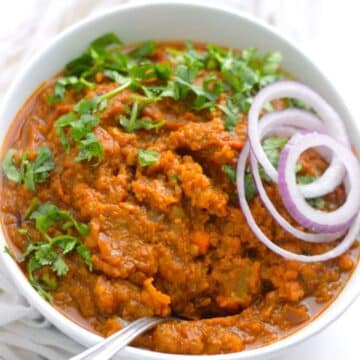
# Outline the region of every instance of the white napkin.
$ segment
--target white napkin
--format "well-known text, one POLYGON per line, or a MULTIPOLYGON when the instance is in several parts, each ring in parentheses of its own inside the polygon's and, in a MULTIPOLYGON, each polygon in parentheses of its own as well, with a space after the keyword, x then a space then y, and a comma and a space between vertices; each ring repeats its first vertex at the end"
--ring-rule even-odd
MULTIPOLYGON (((130 0, 10 0, 2 10, 0 17, 0 55, 0 99, 11 81, 16 75, 22 64, 35 53, 49 42, 49 40, 68 26, 81 19, 122 3, 130 0)), ((11 282, 0 271, 0 358, 6 360, 16 360, 21 359, 32 360, 43 358, 53 360, 63 360, 80 351, 82 347, 64 335, 52 326, 34 309, 27 302, 17 291, 11 282)), ((307 0, 296 3, 282 0, 275 0, 268 2, 261 0, 226 0, 225 3, 243 9, 261 17, 269 22, 278 24, 287 30, 290 35, 298 40, 304 34, 304 27, 298 25, 306 16, 308 8, 304 5, 314 2, 307 0), (291 19, 283 15, 290 10, 297 15, 291 19)), ((312 4, 312 12, 317 7, 312 4)))

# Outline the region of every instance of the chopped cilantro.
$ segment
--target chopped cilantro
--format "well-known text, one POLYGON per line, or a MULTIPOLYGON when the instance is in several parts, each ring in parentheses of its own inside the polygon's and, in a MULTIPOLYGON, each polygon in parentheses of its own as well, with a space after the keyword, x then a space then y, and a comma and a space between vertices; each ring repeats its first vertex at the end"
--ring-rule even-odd
POLYGON ((67 229, 69 228, 69 224, 75 228, 82 236, 88 233, 88 227, 84 224, 80 224, 73 218, 69 212, 64 210, 59 210, 54 204, 45 203, 32 212, 29 217, 31 220, 35 220, 35 225, 37 230, 44 234, 50 227, 57 223, 61 221, 66 221, 67 229))
POLYGON ((118 46, 122 44, 121 40, 113 33, 109 33, 100 37, 93 41, 84 53, 67 64, 65 68, 65 76, 58 79, 55 86, 54 92, 55 93, 48 98, 49 103, 55 103, 61 100, 64 96, 66 88, 70 87, 74 87, 76 91, 81 91, 84 86, 93 88, 95 84, 91 81, 96 73, 105 69, 114 70, 123 70, 127 68, 127 57, 118 50, 113 49, 113 45, 118 46))
POLYGON ((326 207, 327 203, 323 198, 320 197, 316 198, 306 199, 309 205, 318 209, 324 209, 326 207))
POLYGON ((109 46, 116 45, 120 45, 123 43, 115 33, 107 33, 103 35, 91 42, 90 47, 94 48, 95 49, 103 49, 109 46))
POLYGON ((235 168, 227 164, 222 167, 223 172, 228 176, 228 177, 233 184, 236 184, 236 172, 235 168))
MULTIPOLYGON (((50 301, 52 297, 49 291, 54 290, 57 284, 56 278, 46 272, 45 275, 37 276, 36 271, 44 267, 49 267, 55 276, 61 277, 68 273, 69 269, 64 257, 67 254, 75 250, 84 260, 90 270, 92 270, 91 256, 89 251, 78 237, 68 234, 64 234, 51 237, 48 232, 51 227, 56 225, 63 231, 68 231, 71 227, 81 235, 87 234, 89 229, 86 224, 77 222, 68 211, 61 210, 52 204, 46 203, 40 205, 37 209, 32 211, 28 218, 35 221, 35 228, 42 234, 44 241, 30 241, 23 255, 27 261, 27 269, 30 283, 46 300, 50 301)), ((29 233, 24 234, 26 237, 29 233)))
POLYGON ((78 92, 79 92, 83 89, 84 85, 88 85, 75 76, 68 76, 66 77, 60 77, 56 82, 54 90, 54 94, 49 96, 47 99, 49 104, 54 104, 58 102, 63 99, 65 92, 66 88, 71 86, 72 87, 78 92))
POLYGON ((156 45, 154 41, 150 40, 149 41, 145 41, 132 51, 130 53, 131 57, 136 58, 134 59, 139 59, 150 56, 154 51, 156 45))
POLYGON ((2 164, 2 168, 5 175, 8 179, 14 182, 19 183, 21 182, 21 177, 20 170, 15 166, 13 158, 17 151, 17 150, 13 148, 9 149, 5 156, 2 164))
POLYGON ((305 185, 311 183, 317 179, 317 177, 312 175, 304 174, 306 175, 297 175, 297 183, 301 185, 305 185))
POLYGON ((24 152, 21 157, 20 168, 15 165, 13 158, 17 151, 14 149, 9 149, 2 164, 2 168, 5 175, 8 179, 14 182, 25 185, 29 190, 34 192, 36 189, 36 183, 42 183, 48 178, 50 171, 54 169, 55 165, 52 159, 52 155, 51 150, 47 147, 40 147, 37 151, 37 156, 32 163, 28 158, 28 153, 24 152))
POLYGON ((227 98, 226 101, 226 105, 218 105, 219 108, 223 111, 226 116, 225 120, 224 125, 225 130, 232 131, 235 127, 239 121, 239 117, 240 111, 239 107, 235 105, 231 98, 227 98))
POLYGON ((162 64, 144 63, 146 64, 141 64, 133 66, 129 70, 129 75, 131 79, 136 80, 148 80, 152 79, 167 80, 170 78, 171 70, 170 66, 167 64, 162 64))
POLYGON ((302 101, 298 99, 292 98, 286 98, 286 102, 288 107, 290 107, 302 109, 310 110, 309 106, 308 106, 302 101))
POLYGON ((157 151, 153 150, 146 150, 140 149, 138 155, 138 161, 141 167, 144 167, 152 165, 158 162, 158 160, 159 160, 157 151))
POLYGON ((113 70, 104 70, 104 75, 108 78, 114 81, 119 84, 123 84, 129 80, 129 78, 125 76, 124 76, 117 71, 113 70))
POLYGON ((54 262, 52 264, 52 269, 58 276, 62 276, 66 275, 69 269, 68 265, 66 263, 62 257, 58 256, 54 262))
POLYGON ((272 51, 274 52, 267 52, 263 58, 263 63, 261 69, 262 73, 266 75, 270 75, 276 73, 278 70, 281 63, 283 59, 283 57, 281 53, 277 51, 272 51))
MULTIPOLYGON (((306 199, 307 203, 313 207, 319 209, 323 209, 328 205, 331 207, 331 204, 328 204, 324 199, 320 197, 316 198, 312 198, 306 199)), ((315 181, 318 177, 316 176, 311 175, 307 174, 303 174, 299 175, 299 173, 296 178, 297 182, 297 184, 304 185, 309 184, 315 181)))
POLYGON ((5 253, 12 257, 13 257, 13 255, 9 247, 8 246, 4 246, 3 251, 5 253))
POLYGON ((38 197, 34 197, 31 201, 28 207, 25 212, 24 217, 25 220, 29 219, 34 210, 40 205, 40 201, 38 197))
POLYGON ((264 140, 262 145, 265 153, 272 164, 275 168, 277 168, 280 156, 280 154, 282 150, 285 146, 287 144, 288 140, 287 138, 277 137, 269 137, 264 140))
POLYGON ((120 125, 128 132, 130 133, 140 129, 144 129, 148 130, 153 129, 158 129, 164 125, 164 121, 163 120, 155 122, 150 119, 146 118, 139 118, 140 108, 137 101, 134 101, 130 113, 129 112, 130 117, 128 118, 124 116, 121 116, 119 120, 120 125))
POLYGON ((171 97, 175 100, 185 100, 189 95, 193 95, 194 98, 193 103, 193 108, 196 110, 200 110, 214 106, 222 90, 222 83, 220 79, 210 75, 205 78, 202 85, 194 84, 196 78, 198 73, 198 68, 187 65, 181 64, 176 67, 173 80, 169 81, 167 86, 161 95, 164 97, 171 97))
POLYGON ((99 117, 91 113, 96 112, 96 107, 105 99, 94 98, 96 99, 83 99, 74 106, 74 111, 61 116, 55 121, 55 131, 66 151, 70 150, 70 142, 73 141, 77 144, 79 151, 78 155, 75 157, 75 161, 80 161, 84 160, 91 161, 93 158, 97 158, 97 164, 103 159, 103 149, 102 145, 91 131, 99 124, 99 117), (66 134, 64 129, 70 129, 66 134))
POLYGON ((108 48, 122 44, 121 40, 113 33, 108 33, 93 41, 85 52, 77 58, 74 59, 67 64, 65 68, 67 74, 77 76, 83 79, 87 79, 103 69, 122 70, 126 67, 127 64, 123 54, 115 49, 110 49, 108 48))
POLYGON ((81 244, 79 244, 76 248, 77 253, 82 257, 88 267, 91 272, 93 268, 93 264, 91 258, 91 254, 89 250, 85 245, 81 244))
POLYGON ((89 162, 90 161, 94 158, 98 159, 95 165, 99 164, 103 158, 103 149, 102 145, 97 139, 94 133, 87 133, 85 138, 81 140, 78 144, 79 152, 77 156, 75 157, 75 161, 78 162, 85 160, 89 162))
POLYGON ((257 191, 255 183, 252 175, 250 171, 248 169, 245 173, 244 183, 245 189, 245 193, 246 199, 247 201, 251 201, 257 194, 257 191))

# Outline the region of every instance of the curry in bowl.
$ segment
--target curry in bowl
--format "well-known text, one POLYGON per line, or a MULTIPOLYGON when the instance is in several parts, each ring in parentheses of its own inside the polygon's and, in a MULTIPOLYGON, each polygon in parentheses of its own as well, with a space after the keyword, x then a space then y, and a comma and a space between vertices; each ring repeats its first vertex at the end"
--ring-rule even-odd
POLYGON ((261 55, 254 47, 237 51, 213 45, 188 42, 148 42, 125 46, 115 34, 106 34, 91 43, 85 52, 67 64, 63 72, 42 84, 27 101, 12 123, 3 146, 1 189, 1 220, 9 245, 6 250, 14 257, 36 291, 66 316, 91 331, 108 336, 122 327, 121 319, 132 320, 144 316, 176 316, 183 319, 162 324, 137 339, 134 345, 166 353, 209 354, 236 352, 265 345, 292 333, 313 319, 333 301, 346 283, 357 262, 358 250, 356 239, 359 221, 351 211, 358 210, 359 203, 348 204, 357 194, 352 193, 354 173, 348 171, 346 183, 344 166, 323 149, 337 139, 340 150, 358 164, 344 140, 325 135, 320 120, 325 111, 312 91, 291 80, 291 75, 281 68, 282 55, 276 51, 261 55), (318 218, 304 220, 300 208, 289 205, 293 192, 301 187, 306 203, 318 218), (288 186, 291 149, 310 138, 312 142, 300 155, 293 170, 296 186, 288 186), (264 100, 257 115, 265 125, 260 129, 249 128, 262 94, 264 100), (332 191, 317 190, 316 182, 327 176, 332 191), (326 223, 327 217, 346 207, 336 223, 326 223), (262 161, 260 151, 274 169, 278 169, 277 179, 262 161), (301 100, 309 95, 309 104, 301 100), (256 129, 259 138, 251 137, 256 129))

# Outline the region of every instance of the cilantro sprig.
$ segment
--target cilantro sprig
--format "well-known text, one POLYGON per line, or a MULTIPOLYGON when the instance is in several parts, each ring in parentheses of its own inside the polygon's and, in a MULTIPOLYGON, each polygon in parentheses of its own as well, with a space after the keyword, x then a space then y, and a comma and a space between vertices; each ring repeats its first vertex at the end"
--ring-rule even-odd
POLYGON ((140 115, 142 108, 136 100, 135 100, 132 106, 131 110, 128 111, 129 118, 125 117, 126 116, 121 116, 119 120, 120 125, 125 129, 125 131, 130 133, 140 129, 150 130, 151 129, 157 129, 161 128, 164 124, 164 120, 162 120, 155 122, 148 118, 144 117, 141 118, 140 115))
POLYGON ((76 144, 79 150, 78 154, 75 158, 75 162, 79 162, 85 160, 89 162, 96 158, 96 166, 103 160, 103 146, 97 139, 95 135, 92 131, 99 123, 99 113, 106 107, 107 101, 131 85, 131 81, 126 81, 125 83, 100 96, 96 96, 91 99, 85 98, 81 99, 74 107, 73 111, 59 117, 55 122, 55 131, 66 151, 68 152, 72 142, 76 144))
POLYGON ((72 111, 58 118, 55 123, 55 131, 64 147, 65 151, 69 151, 71 143, 73 142, 77 145, 79 152, 74 161, 80 161, 85 160, 90 161, 94 158, 97 159, 97 164, 103 159, 103 149, 101 143, 96 138, 92 131, 99 123, 99 118, 92 113, 97 105, 96 101, 85 99, 83 99, 75 105, 73 113, 72 111))
POLYGON ((73 87, 77 92, 81 91, 84 87, 95 88, 94 76, 99 72, 108 74, 114 73, 126 75, 134 79, 140 76, 143 80, 145 75, 149 77, 148 70, 152 70, 155 75, 160 78, 168 78, 170 73, 170 69, 167 64, 157 65, 152 63, 137 65, 152 54, 155 48, 155 43, 152 41, 147 41, 141 44, 131 52, 127 54, 122 51, 120 47, 123 43, 115 33, 107 33, 91 42, 88 48, 78 57, 69 62, 65 67, 64 75, 57 80, 54 91, 54 94, 49 97, 48 101, 53 104, 63 99, 66 89, 73 87))
MULTIPOLYGON (((79 237, 74 235, 74 232, 81 236, 86 235, 89 231, 88 225, 76 221, 68 211, 62 210, 52 204, 46 203, 41 205, 36 209, 27 214, 27 218, 35 222, 35 227, 41 235, 42 239, 36 242, 31 239, 26 229, 18 229, 23 231, 19 232, 28 238, 29 244, 24 253, 30 283, 46 300, 51 301, 51 297, 50 291, 55 289, 57 285, 57 278, 64 276, 68 273, 69 267, 65 259, 65 255, 75 251, 82 257, 90 270, 92 270, 92 264, 90 251, 84 245, 79 237), (49 229, 56 227, 56 236, 49 235, 49 229), (45 269, 38 273, 37 271, 41 269, 45 269)), ((38 201, 31 203, 31 210, 38 201)))
POLYGON ((5 175, 8 179, 16 183, 25 185, 30 191, 35 192, 37 183, 43 183, 48 178, 50 171, 54 169, 55 165, 52 159, 52 151, 47 146, 38 148, 36 157, 33 162, 28 159, 28 153, 26 150, 21 156, 19 168, 14 162, 14 157, 18 150, 12 148, 8 150, 2 164, 2 168, 5 175))

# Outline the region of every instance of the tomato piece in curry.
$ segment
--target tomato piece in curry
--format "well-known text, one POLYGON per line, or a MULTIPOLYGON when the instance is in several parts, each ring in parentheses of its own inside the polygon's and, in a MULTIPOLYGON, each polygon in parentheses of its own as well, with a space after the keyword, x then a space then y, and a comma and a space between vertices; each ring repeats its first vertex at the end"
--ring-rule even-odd
MULTIPOLYGON (((259 78, 245 82, 238 70, 224 68, 225 61, 233 61, 226 49, 202 44, 195 45, 170 42, 147 43, 141 47, 122 47, 123 58, 119 54, 106 69, 93 65, 86 76, 71 68, 40 86, 19 112, 12 124, 3 147, 4 154, 10 148, 16 149, 11 165, 19 181, 12 181, 3 174, 1 182, 1 219, 11 250, 28 277, 30 258, 34 258, 39 245, 46 247, 51 240, 54 248, 46 260, 33 265, 30 279, 56 308, 81 326, 106 336, 122 327, 120 319, 132 320, 144 316, 176 316, 185 320, 161 324, 136 340, 134 345, 166 353, 203 354, 229 353, 262 346, 290 334, 313 319, 333 301, 348 279, 357 261, 357 246, 337 259, 321 263, 303 263, 286 260, 267 249, 250 230, 238 205, 234 175, 237 158, 246 140, 248 103, 259 88, 269 81, 288 76, 277 65, 267 74, 264 67, 275 62, 257 56, 254 49, 241 52, 242 60, 259 78), (39 147, 50 148, 51 160, 43 179, 32 174, 38 154, 39 147), (41 214, 34 214, 41 204, 53 204, 51 222, 40 227, 41 214), (78 105, 82 99, 96 99, 97 112, 81 109, 78 105), (119 65, 124 59, 137 64, 135 70, 122 70, 119 65), (76 133, 78 120, 85 124, 85 135, 76 133), (22 181, 20 167, 22 163, 29 174, 22 181), (238 96, 238 103, 228 101, 232 95, 238 96), (30 190, 28 178, 32 176, 34 188, 30 190), (32 242, 36 247, 27 250, 32 242)), ((248 183, 251 210, 265 234, 282 247, 298 253, 315 254, 327 251, 334 244, 307 244, 286 233, 267 212, 256 193, 248 183)), ((325 170, 326 162, 314 151, 309 151, 301 157, 301 176, 315 176, 325 170)), ((268 194, 283 216, 290 221, 275 185, 265 181, 268 194)), ((334 194, 322 200, 322 206, 336 207, 344 201, 344 190, 340 187, 334 194)), ((284 99, 269 104, 269 111, 290 106, 284 99)), ((101 54, 99 42, 92 47, 101 54)))

